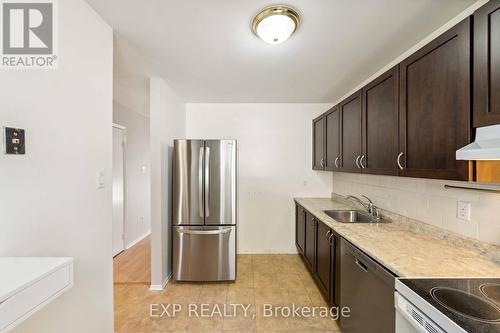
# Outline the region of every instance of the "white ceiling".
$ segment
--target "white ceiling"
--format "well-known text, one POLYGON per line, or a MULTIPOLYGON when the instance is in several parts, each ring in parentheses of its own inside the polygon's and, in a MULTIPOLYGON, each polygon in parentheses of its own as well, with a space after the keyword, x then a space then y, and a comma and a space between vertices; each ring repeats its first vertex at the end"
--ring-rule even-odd
POLYGON ((253 17, 262 8, 275 2, 267 0, 87 0, 117 32, 151 62, 158 71, 187 102, 333 102, 473 3, 475 0, 287 0, 283 1, 298 10, 302 18, 302 23, 297 32, 285 43, 277 45, 268 45, 254 36, 249 25, 253 17))

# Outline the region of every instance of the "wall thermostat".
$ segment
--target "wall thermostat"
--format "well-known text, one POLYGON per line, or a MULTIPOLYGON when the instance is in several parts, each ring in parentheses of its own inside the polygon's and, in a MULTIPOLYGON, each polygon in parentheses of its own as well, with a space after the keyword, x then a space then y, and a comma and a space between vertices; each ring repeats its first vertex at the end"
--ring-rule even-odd
POLYGON ((10 154, 21 155, 25 154, 25 130, 23 129, 7 127, 3 127, 4 136, 4 154, 10 154))

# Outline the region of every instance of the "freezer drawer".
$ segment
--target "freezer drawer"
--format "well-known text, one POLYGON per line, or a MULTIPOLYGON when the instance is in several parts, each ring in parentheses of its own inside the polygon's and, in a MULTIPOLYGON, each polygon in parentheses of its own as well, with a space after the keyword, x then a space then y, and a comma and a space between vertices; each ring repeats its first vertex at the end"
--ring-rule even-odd
POLYGON ((236 259, 235 255, 236 247, 236 226, 228 226, 214 227, 216 226, 187 227, 173 226, 173 278, 177 281, 218 281, 235 280, 236 274, 236 259))

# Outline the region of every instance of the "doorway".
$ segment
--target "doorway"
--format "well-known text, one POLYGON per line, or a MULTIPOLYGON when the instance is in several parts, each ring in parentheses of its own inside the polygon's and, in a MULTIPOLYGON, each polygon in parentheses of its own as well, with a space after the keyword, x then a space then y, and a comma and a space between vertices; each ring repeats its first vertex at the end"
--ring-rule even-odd
POLYGON ((125 250, 124 229, 124 155, 125 127, 113 123, 113 183, 112 187, 113 205, 112 238, 112 252, 113 258, 125 250))
POLYGON ((148 173, 149 165, 149 158, 148 145, 149 136, 147 119, 140 118, 138 114, 115 103, 113 131, 113 184, 112 188, 113 196, 112 246, 113 266, 113 284, 150 284, 151 278, 151 248, 149 218, 149 190, 150 178, 148 173))

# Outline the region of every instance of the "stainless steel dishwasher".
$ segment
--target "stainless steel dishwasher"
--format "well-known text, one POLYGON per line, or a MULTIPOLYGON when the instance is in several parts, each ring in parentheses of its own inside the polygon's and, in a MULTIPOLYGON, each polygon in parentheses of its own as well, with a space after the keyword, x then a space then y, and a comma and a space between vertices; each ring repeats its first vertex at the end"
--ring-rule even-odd
POLYGON ((340 324, 342 332, 351 333, 395 333, 395 310, 394 301, 395 277, 387 270, 358 249, 346 240, 341 239, 341 270, 340 293, 340 303, 342 307, 348 306, 350 309, 350 317, 347 318, 341 317, 340 324))

